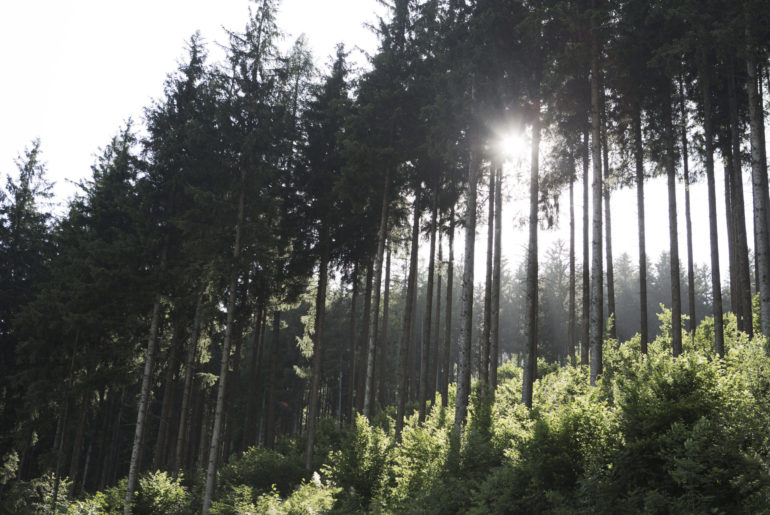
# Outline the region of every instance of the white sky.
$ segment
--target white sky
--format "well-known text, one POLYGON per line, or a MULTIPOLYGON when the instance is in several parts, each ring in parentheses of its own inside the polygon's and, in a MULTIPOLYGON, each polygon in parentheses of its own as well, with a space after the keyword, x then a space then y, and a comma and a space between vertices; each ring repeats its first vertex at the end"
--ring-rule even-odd
MULTIPOLYGON (((208 43, 211 60, 218 60, 221 54, 214 43, 227 41, 222 27, 240 31, 245 26, 250 2, 246 0, 134 0, 130 2, 110 0, 11 0, 0 3, 0 53, 5 71, 0 86, 0 174, 15 173, 14 160, 33 139, 39 136, 50 179, 56 183, 55 193, 62 202, 75 192, 72 182, 90 176, 90 167, 99 148, 105 145, 129 116, 141 124, 143 108, 161 95, 165 76, 174 70, 185 53, 185 43, 197 29, 208 43)), ((328 63, 338 41, 350 48, 359 47, 370 53, 376 50, 377 39, 363 24, 376 21, 375 12, 383 12, 375 0, 282 0, 278 23, 287 36, 286 46, 301 33, 306 33, 318 66, 328 63)), ((648 259, 654 263, 661 251, 669 249, 666 180, 649 181, 646 192, 648 259)), ((626 251, 637 263, 636 194, 632 189, 615 193, 612 201, 615 257, 626 251)), ((692 186, 695 262, 709 263, 708 221, 705 183, 692 186)), ((513 264, 520 262, 527 239, 527 229, 511 222, 515 214, 528 213, 521 201, 509 204, 504 211, 504 253, 513 264)), ((568 242, 568 197, 562 197, 562 228, 540 233, 541 256, 558 237, 568 242)), ((722 182, 717 171, 717 194, 723 276, 727 259, 722 182)), ((483 281, 486 227, 477 227, 476 281, 483 281)), ((686 260, 683 187, 679 186, 680 257, 686 260)), ((747 230, 751 247, 751 189, 748 180, 745 184, 747 230)), ((580 242, 582 193, 576 184, 576 234, 580 242)), ((508 184, 512 198, 526 200, 527 184, 508 184)), ((463 251, 462 237, 457 238, 457 255, 463 251)), ((361 54, 352 56, 362 62, 361 54)))

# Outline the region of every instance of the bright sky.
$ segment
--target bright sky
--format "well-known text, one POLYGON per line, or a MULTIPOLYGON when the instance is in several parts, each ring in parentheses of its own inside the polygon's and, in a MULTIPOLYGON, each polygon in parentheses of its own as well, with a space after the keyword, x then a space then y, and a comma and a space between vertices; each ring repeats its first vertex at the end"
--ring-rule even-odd
MULTIPOLYGON (((129 116, 140 124, 144 107, 161 95, 165 76, 176 68, 185 51, 185 43, 197 29, 209 43, 210 58, 217 61, 222 55, 215 42, 227 42, 222 27, 240 31, 245 26, 250 2, 246 0, 135 0, 128 2, 97 0, 29 0, 0 2, 0 53, 5 71, 0 87, 0 174, 15 173, 14 160, 33 139, 39 136, 50 179, 56 183, 55 194, 62 202, 75 192, 72 182, 89 176, 94 157, 129 116)), ((287 35, 287 47, 301 32, 306 34, 318 65, 327 65, 338 41, 371 52, 376 51, 377 39, 363 24, 376 21, 375 12, 383 12, 376 0, 282 0, 278 24, 287 35)), ((647 186, 647 215, 648 259, 654 262, 662 250, 668 250, 667 192, 664 180, 655 180, 647 186)), ((627 190, 615 194, 612 201, 615 256, 627 251, 636 263, 637 247, 635 191, 627 190)), ((527 237, 526 229, 511 221, 515 215, 526 214, 526 182, 508 184, 513 202, 505 208, 504 253, 513 264, 522 260, 527 237)), ((709 263, 709 240, 705 184, 692 186, 695 261, 709 263)), ((556 239, 568 240, 568 200, 565 194, 561 202, 563 217, 560 229, 540 233, 541 256, 556 239)), ((475 281, 483 281, 486 228, 478 226, 475 281)), ((719 170, 717 198, 720 206, 720 236, 723 270, 726 263, 723 193, 719 170)), ((679 186, 680 256, 686 260, 683 188, 679 186)), ((747 231, 751 235, 750 184, 746 181, 747 231)), ((579 184, 576 189, 577 233, 579 242, 581 197, 579 184)), ((458 238, 457 255, 462 254, 462 238, 458 238)), ((360 52, 352 57, 364 63, 360 52)))

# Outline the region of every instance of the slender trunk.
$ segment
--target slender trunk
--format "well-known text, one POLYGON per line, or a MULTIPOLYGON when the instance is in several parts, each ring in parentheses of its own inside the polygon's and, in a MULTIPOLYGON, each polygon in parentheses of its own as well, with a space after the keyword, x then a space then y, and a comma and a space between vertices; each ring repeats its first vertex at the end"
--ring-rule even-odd
POLYGON ((89 407, 85 397, 81 401, 78 423, 76 427, 73 443, 73 448, 71 456, 69 472, 69 478, 71 482, 68 491, 69 496, 74 495, 77 482, 83 445, 85 437, 85 428, 89 407))
POLYGON ((390 244, 388 242, 386 256, 385 281, 383 300, 383 315, 382 328, 380 340, 378 376, 379 388, 378 386, 380 407, 384 409, 389 401, 386 389, 385 375, 386 363, 385 357, 388 355, 389 349, 388 331, 389 317, 390 293, 391 271, 391 249, 390 244))
MULTIPOLYGON (((757 276, 757 289, 760 294, 760 326, 762 334, 765 338, 770 338, 770 243, 768 239, 767 219, 768 215, 768 185, 766 172, 763 166, 764 161, 762 135, 764 131, 763 122, 764 113, 762 99, 759 94, 757 84, 757 69, 753 49, 750 42, 747 49, 747 84, 751 134, 751 159, 753 195, 753 215, 756 239, 755 249, 757 276)), ((747 20, 746 31, 747 41, 751 42, 750 19, 747 12, 747 20)))
POLYGON ((589 345, 590 353, 590 385, 595 385, 597 380, 602 373, 603 315, 603 306, 602 219, 602 202, 603 192, 600 119, 600 105, 599 54, 598 43, 594 37, 592 41, 591 80, 591 118, 592 132, 591 143, 593 170, 592 192, 593 196, 591 288, 589 345))
POLYGON ((216 475, 216 468, 222 430, 222 424, 224 419, 226 384, 229 366, 230 346, 233 336, 236 301, 238 294, 238 263, 241 252, 241 234, 244 217, 245 191, 245 169, 241 169, 240 190, 233 251, 230 275, 225 335, 222 347, 222 351, 214 421, 209 452, 205 486, 202 509, 203 515, 207 515, 210 509, 215 487, 216 475))
POLYGON ((430 395, 431 405, 435 405, 436 394, 440 388, 440 361, 439 357, 441 318, 442 286, 443 272, 443 239, 440 224, 439 222, 438 233, 438 253, 436 269, 437 282, 436 293, 436 308, 435 313, 436 317, 431 354, 432 371, 430 379, 432 392, 430 395))
POLYGON ((258 301, 258 305, 256 313, 255 324, 252 334, 253 348, 249 368, 249 375, 246 409, 244 420, 243 436, 241 446, 244 451, 251 446, 256 445, 257 437, 256 430, 257 426, 256 421, 257 402, 259 389, 258 372, 257 373, 261 360, 261 353, 260 336, 264 313, 264 306, 261 296, 258 301))
POLYGON ((614 272, 613 265, 612 240, 611 210, 610 199, 611 195, 609 181, 610 174, 609 159, 609 144, 607 136, 605 105, 604 95, 602 92, 601 97, 601 132, 604 172, 604 203, 606 264, 607 296, 608 316, 611 320, 611 324, 609 328, 609 338, 617 340, 617 325, 615 299, 614 272))
POLYGON ((273 337, 269 355, 269 368, 267 384, 266 401, 266 418, 264 444, 266 448, 271 449, 274 447, 275 439, 275 406, 276 404, 275 387, 277 379, 278 357, 280 346, 280 337, 281 311, 277 308, 273 314, 273 337))
MULTIPOLYGON (((136 487, 139 469, 139 457, 141 450, 141 443, 144 437, 146 408, 149 402, 150 385, 157 343, 157 336, 160 319, 161 301, 161 294, 157 293, 153 306, 148 342, 140 391, 140 397, 137 412, 137 418, 127 481, 126 493, 124 500, 124 515, 130 515, 132 511, 134 490, 136 487)), ((161 256, 160 272, 162 277, 166 264, 166 259, 169 242, 168 234, 166 236, 161 256)))
POLYGON ((589 358, 590 320, 590 266, 589 261, 590 257, 589 236, 589 136, 586 130, 583 134, 582 157, 583 179, 583 243, 582 296, 582 327, 581 350, 581 365, 589 365, 589 358))
POLYGON ((493 395, 497 386, 497 378, 498 358, 500 347, 500 334, 499 329, 500 307, 501 275, 501 245, 502 201, 502 163, 498 163, 496 167, 495 210, 495 226, 492 289, 491 324, 491 335, 490 362, 489 381, 493 395))
POLYGON ((405 414, 405 408, 408 394, 407 390, 409 370, 409 356, 412 320, 416 293, 418 247, 419 239, 420 201, 421 188, 419 184, 415 187, 415 194, 409 268, 407 283, 400 354, 398 402, 395 426, 395 438, 399 442, 403 425, 403 421, 405 414))
POLYGON ((537 369, 538 297, 538 224, 539 176, 540 116, 540 102, 536 99, 534 109, 534 116, 532 126, 532 134, 530 182, 529 241, 527 251, 526 296, 526 315, 524 328, 526 345, 526 355, 523 375, 522 402, 528 408, 532 407, 533 390, 537 369))
POLYGON ((316 299, 316 315, 314 327, 315 331, 314 340, 307 423, 307 437, 305 453, 305 474, 309 477, 313 469, 313 456, 316 426, 319 410, 319 397, 321 381, 321 371, 323 348, 323 337, 328 274, 329 248, 329 232, 324 221, 321 228, 320 237, 320 252, 318 289, 316 299))
POLYGON ((364 405, 366 377, 366 370, 368 359, 368 343, 370 335, 371 323, 371 308, 373 277, 373 261, 369 261, 366 270, 366 281, 365 285, 362 330, 359 348, 359 354, 356 366, 356 408, 359 413, 363 413, 364 405))
POLYGON ((194 366, 196 358, 197 352, 200 323, 203 301, 203 289, 198 296, 192 326, 191 336, 186 355, 184 384, 181 404, 176 446, 173 462, 171 466, 172 470, 178 470, 184 468, 183 459, 183 455, 185 444, 185 438, 186 430, 189 420, 189 407, 192 390, 194 366))
POLYGON ((713 152, 714 154, 713 135, 712 100, 711 99, 710 84, 706 73, 701 73, 701 90, 703 98, 704 124, 705 162, 708 190, 710 241, 711 257, 711 269, 714 327, 715 351, 720 357, 724 355, 724 336, 719 255, 714 167, 713 152))
POLYGON ((737 315, 739 319, 739 328, 751 336, 753 332, 752 324, 750 276, 745 218, 740 141, 741 137, 735 76, 734 63, 731 61, 728 78, 728 98, 730 117, 732 153, 732 203, 734 220, 737 267, 737 292, 739 299, 737 315))
MULTIPOLYGON (((236 400, 236 389, 231 387, 226 393, 224 443, 223 448, 225 457, 233 453, 235 431, 238 425, 234 420, 234 412, 233 408, 236 400)), ((229 382, 234 385, 239 377, 242 351, 245 310, 241 309, 240 314, 236 313, 235 332, 233 338, 234 342, 232 370, 228 372, 229 378, 229 382)), ((243 281, 244 288, 241 294, 240 306, 244 306, 247 302, 247 298, 248 272, 243 281)))
POLYGON ((418 419, 421 424, 424 421, 425 417, 429 381, 428 380, 429 373, 431 369, 430 358, 431 357, 430 346, 432 338, 432 316, 433 308, 432 304, 433 296, 436 237, 438 194, 434 187, 431 214, 431 231, 429 255, 428 274, 426 289, 426 297, 424 325, 424 329, 422 337, 422 357, 420 361, 419 399, 418 410, 418 419))
POLYGON ((164 467, 168 456, 167 437, 169 430, 170 413, 174 379, 177 373, 179 362, 179 355, 180 347, 184 340, 184 325, 177 323, 169 350, 169 354, 166 367, 166 372, 164 382, 164 388, 159 422, 158 433, 153 454, 153 468, 160 469, 164 467))
POLYGON ((479 378, 480 386, 483 396, 486 392, 489 385, 489 368, 490 354, 492 295, 493 258, 494 248, 494 212, 495 207, 494 203, 495 191, 495 165, 491 164, 489 174, 487 241, 486 268, 484 298, 483 325, 481 342, 479 372, 479 378))
MULTIPOLYGON (((569 363, 574 363, 576 354, 575 336, 576 316, 576 294, 575 253, 575 221, 574 198, 574 189, 575 175, 570 176, 569 193, 570 233, 569 276, 569 293, 568 316, 568 334, 566 354, 569 363)), ((573 154, 570 152, 570 172, 574 173, 575 166, 573 154)))
POLYGON ((637 205, 637 214, 639 249, 639 281, 640 303, 640 345, 642 354, 646 354, 649 340, 648 331, 647 274, 646 243, 645 218, 644 191, 644 162, 641 119, 641 107, 635 102, 632 122, 634 135, 634 152, 636 175, 637 205))
POLYGON ((458 367, 457 390, 455 408, 454 432, 457 438, 466 418, 470 388, 471 352, 472 341, 474 261, 476 229, 477 189, 480 161, 477 151, 474 147, 475 141, 471 137, 471 148, 469 157, 466 208, 464 229, 465 239, 463 276, 461 300, 460 329, 460 342, 458 367))
POLYGON ((380 299, 382 283, 382 274, 385 245, 387 234, 387 225, 390 177, 388 172, 386 175, 381 208, 380 223, 378 238, 377 253, 374 265, 374 284, 373 311, 370 323, 367 356, 364 397, 364 415, 371 419, 374 413, 375 397, 375 362, 377 346, 377 334, 380 305, 380 299))
POLYGON ((691 334, 691 339, 694 339, 696 324, 694 270, 692 228, 690 201, 690 179, 689 174, 688 151, 686 100, 683 79, 680 75, 679 81, 681 132, 681 141, 683 168, 683 177, 685 185, 685 214, 687 247, 688 269, 688 292, 689 320, 688 329, 691 334))
POLYGON ((674 358, 682 354, 681 313, 680 260, 679 262, 676 190, 676 172, 674 148, 673 116, 671 108, 671 96, 669 92, 663 106, 665 150, 665 164, 668 180, 668 201, 669 223, 670 255, 670 269, 672 304, 672 349, 674 358))
POLYGON ((445 311, 445 326, 443 346, 442 366, 441 385, 440 390, 442 401, 442 407, 448 407, 448 386, 450 374, 451 338, 452 316, 452 302, 454 271, 454 240, 455 218, 455 209, 453 204, 450 210, 450 223, 448 247, 447 280, 445 311))
POLYGON ((359 284, 359 273, 358 264, 356 263, 353 274, 352 283, 352 290, 350 330, 350 334, 348 354, 348 367, 347 390, 345 394, 344 418, 351 421, 353 416, 354 394, 356 381, 356 334, 357 336, 356 328, 357 314, 356 309, 358 300, 359 284))

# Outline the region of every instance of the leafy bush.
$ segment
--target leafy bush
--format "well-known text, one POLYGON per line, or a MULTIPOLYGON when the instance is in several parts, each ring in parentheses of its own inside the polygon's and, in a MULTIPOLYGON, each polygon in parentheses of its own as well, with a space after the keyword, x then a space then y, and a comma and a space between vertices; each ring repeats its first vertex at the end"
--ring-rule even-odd
POLYGON ((243 485, 248 485, 252 494, 252 501, 255 502, 260 495, 266 492, 270 492, 274 486, 281 495, 288 495, 294 487, 300 483, 304 475, 304 467, 301 457, 296 455, 286 456, 275 451, 257 447, 252 447, 239 457, 233 459, 219 470, 218 492, 228 492, 243 485))
POLYGON ((139 491, 136 498, 134 513, 147 515, 161 513, 171 515, 188 513, 191 509, 190 502, 190 496, 186 490, 181 484, 181 476, 175 479, 162 470, 144 474, 139 480, 139 491))

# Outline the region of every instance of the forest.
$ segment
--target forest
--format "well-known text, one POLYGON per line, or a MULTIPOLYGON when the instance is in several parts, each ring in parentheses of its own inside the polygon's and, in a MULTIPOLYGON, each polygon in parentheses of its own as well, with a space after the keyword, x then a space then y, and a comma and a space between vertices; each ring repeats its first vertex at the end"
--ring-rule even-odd
POLYGON ((305 37, 288 46, 276 19, 279 0, 255 0, 242 28, 229 30, 222 61, 209 59, 209 43, 194 33, 159 97, 105 140, 87 178, 59 214, 38 139, 21 152, 0 196, 0 514, 586 513, 770 513, 770 222, 765 125, 770 79, 770 8, 761 0, 385 0, 386 13, 373 27, 380 45, 360 70, 341 44, 325 69, 316 69, 305 37), (613 228, 638 240, 638 254, 612 253, 612 195, 622 189, 636 192, 635 224, 613 228), (690 185, 705 182, 708 212, 691 211, 690 185), (539 236, 557 226, 570 236, 539 249, 539 236), (667 198, 645 198, 645 185, 665 179, 667 198), (668 227, 650 227, 644 208, 668 213, 668 227), (667 251, 647 256, 650 238, 667 238, 667 251), (527 241, 505 241, 511 226, 526 228, 527 241), (502 208, 518 198, 523 214, 505 219, 502 208), (521 263, 502 255, 513 245, 526 249, 521 263), (709 241, 710 255, 695 256, 692 241, 709 241), (708 218, 708 234, 693 233, 692 219, 708 218))

